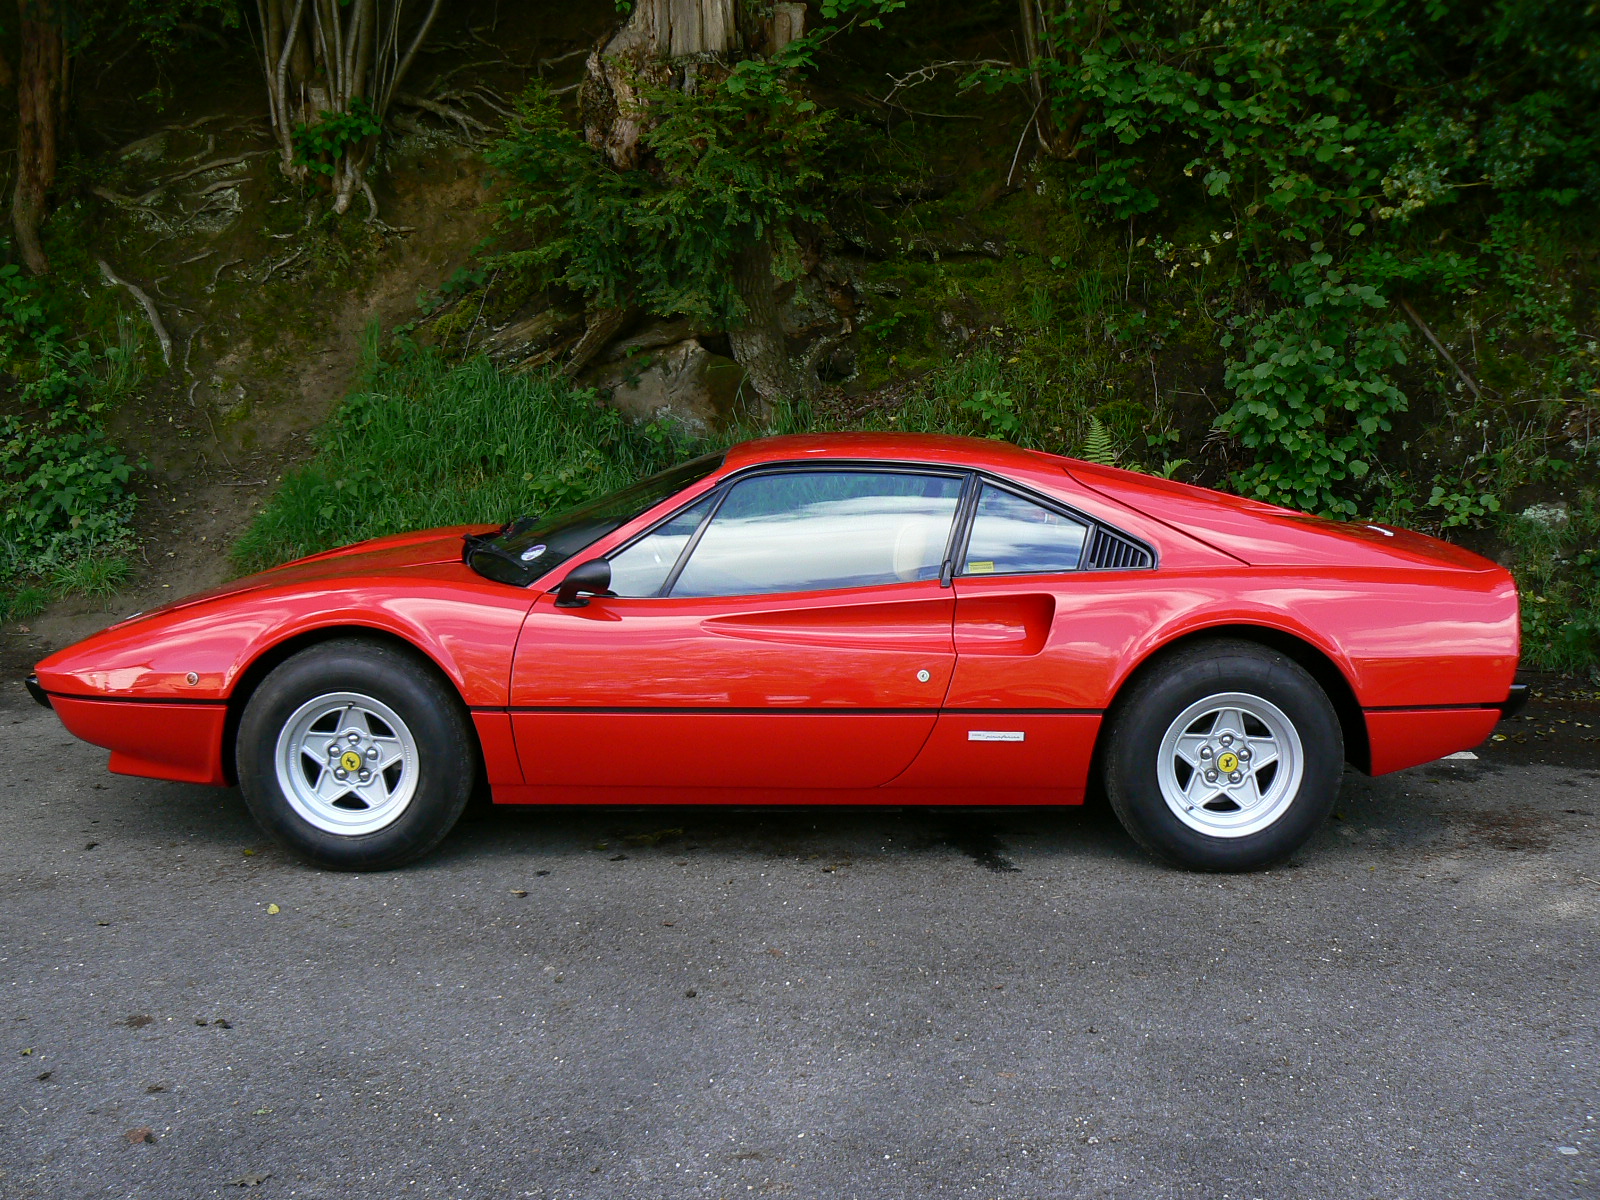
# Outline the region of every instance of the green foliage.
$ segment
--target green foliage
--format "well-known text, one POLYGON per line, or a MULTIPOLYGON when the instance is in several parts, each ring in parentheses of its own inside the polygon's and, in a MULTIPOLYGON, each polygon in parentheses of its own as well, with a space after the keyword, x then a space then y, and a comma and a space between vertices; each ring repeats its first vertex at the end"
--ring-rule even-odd
POLYGON ((100 418, 107 383, 122 383, 137 369, 126 344, 97 357, 83 342, 69 348, 59 341, 59 328, 46 323, 47 302, 38 284, 5 267, 0 268, 0 357, 20 385, 14 410, 0 418, 0 608, 26 610, 86 578, 84 563, 96 559, 110 564, 129 540, 134 498, 128 486, 134 465, 108 442, 100 418))
POLYGON ((358 96, 352 98, 344 112, 321 111, 317 123, 297 123, 292 133, 296 163, 318 174, 331 177, 335 174, 336 164, 347 152, 381 131, 381 124, 365 98, 358 96))
POLYGON ((1487 492, 1463 492, 1449 491, 1443 484, 1435 484, 1426 502, 1429 508, 1438 510, 1440 526, 1444 528, 1458 527, 1476 523, 1501 509, 1501 504, 1498 498, 1487 492))
MULTIPOLYGON (((1342 485, 1367 477, 1378 454, 1379 435, 1391 429, 1390 414, 1405 410, 1406 398, 1386 372, 1405 361, 1402 324, 1368 320, 1368 312, 1384 309, 1384 301, 1371 286, 1344 283, 1342 273, 1329 269, 1331 257, 1314 244, 1312 261, 1292 271, 1300 304, 1275 311, 1250 327, 1242 358, 1228 364, 1226 382, 1238 399, 1216 422, 1255 452, 1255 461, 1236 476, 1235 484, 1246 494, 1315 511, 1354 516, 1357 510, 1342 485)), ((1233 334, 1226 334, 1223 346, 1232 344, 1233 334)))
POLYGON ((14 264, 0 265, 0 359, 9 363, 17 353, 43 333, 46 327, 44 299, 41 289, 14 264))
POLYGON ((968 415, 984 436, 1004 440, 1015 440, 1022 431, 1023 426, 1017 410, 1017 402, 1009 391, 982 389, 958 401, 957 408, 968 415))
POLYGON ((618 170, 566 123, 552 95, 538 84, 521 97, 516 118, 489 158, 510 180, 501 208, 506 223, 525 232, 535 245, 503 260, 571 288, 602 308, 636 305, 658 314, 685 314, 737 325, 744 313, 734 279, 740 254, 764 241, 773 248, 777 275, 792 278, 800 268, 796 223, 820 220, 827 156, 839 118, 809 100, 769 62, 745 59, 721 83, 709 83, 692 94, 640 84, 650 121, 641 144, 654 160, 651 169, 618 170))
POLYGON ((371 537, 426 527, 502 521, 518 515, 533 515, 599 495, 676 462, 694 449, 667 429, 654 425, 635 426, 560 375, 514 375, 500 372, 485 358, 451 366, 435 353, 406 349, 392 363, 370 357, 362 388, 346 399, 319 435, 318 453, 311 462, 290 474, 235 548, 235 560, 245 569, 260 569, 281 561, 371 537))
POLYGON ((1593 668, 1600 663, 1600 492, 1587 487, 1566 511, 1548 506, 1544 512, 1506 517, 1500 529, 1514 550, 1521 603, 1524 661, 1535 667, 1563 670, 1593 668))
POLYGON ((93 413, 69 401, 54 408, 41 422, 13 416, 0 420, 0 543, 9 566, 56 564, 123 538, 134 501, 126 486, 134 468, 123 455, 110 446, 93 413))
POLYGON ((1067 123, 1080 103, 1089 107, 1080 132, 1099 154, 1080 186, 1120 219, 1159 208, 1175 167, 1229 207, 1253 247, 1274 240, 1380 244, 1379 227, 1408 220, 1424 209, 1453 203, 1464 186, 1488 186, 1499 191, 1585 192, 1600 188, 1600 115, 1595 108, 1600 76, 1591 52, 1600 29, 1600 12, 1558 0, 1514 0, 1487 6, 1440 0, 1227 0, 1215 3, 1172 0, 1162 4, 1068 3, 1050 36, 1059 53, 1043 62, 1058 119, 1067 123))
MULTIPOLYGON (((1576 390, 1595 386, 1565 292, 1552 284, 1530 243, 1568 210, 1594 212, 1600 184, 1600 8, 1554 0, 1506 0, 1489 6, 1442 0, 1185 0, 1142 5, 1066 0, 1045 36, 1047 53, 1037 62, 1056 127, 1077 139, 1069 184, 1096 212, 1120 222, 1188 221, 1185 252, 1150 237, 1150 250, 1170 278, 1190 268, 1199 300, 1217 302, 1207 272, 1237 273, 1227 345, 1249 328, 1226 375, 1235 400, 1217 422, 1255 459, 1235 481, 1257 496, 1335 514, 1354 514, 1393 416, 1409 404, 1393 375, 1404 328, 1386 312, 1397 294, 1466 299, 1491 284, 1511 290, 1511 315, 1533 334, 1553 336, 1566 359, 1553 372, 1576 390)), ((990 82, 1022 81, 1021 72, 999 71, 990 82)))

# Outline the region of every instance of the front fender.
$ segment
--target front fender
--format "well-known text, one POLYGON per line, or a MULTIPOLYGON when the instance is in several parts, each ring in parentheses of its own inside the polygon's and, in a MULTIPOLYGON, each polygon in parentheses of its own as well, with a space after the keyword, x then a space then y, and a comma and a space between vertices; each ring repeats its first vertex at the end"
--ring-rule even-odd
POLYGON ((37 669, 42 688, 52 695, 113 699, 202 703, 228 699, 251 666, 276 647, 308 633, 333 628, 370 629, 399 638, 427 656, 454 683, 468 706, 504 706, 508 701, 510 663, 520 626, 534 598, 530 593, 481 579, 457 564, 438 564, 405 573, 403 577, 349 584, 265 586, 119 624, 46 658, 37 669))

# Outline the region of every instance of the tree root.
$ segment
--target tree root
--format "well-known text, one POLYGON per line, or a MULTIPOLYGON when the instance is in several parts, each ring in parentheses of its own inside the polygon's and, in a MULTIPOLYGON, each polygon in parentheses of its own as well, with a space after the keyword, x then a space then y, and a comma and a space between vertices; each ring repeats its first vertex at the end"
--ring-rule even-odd
POLYGON ((430 112, 461 126, 463 132, 470 134, 475 130, 481 133, 489 134, 494 132, 493 128, 485 123, 460 110, 427 98, 406 93, 397 93, 392 97, 396 103, 430 112))
POLYGON ((230 177, 206 185, 198 191, 198 195, 207 196, 217 192, 237 188, 247 181, 245 177, 230 177))
POLYGON ((304 247, 295 251, 283 259, 269 265, 267 270, 260 280, 263 284, 269 280, 276 271, 292 264, 308 252, 304 247))
POLYGON ((171 339, 150 296, 137 286, 119 277, 103 258, 96 260, 103 276, 110 284, 125 288, 144 309, 161 349, 164 364, 170 368, 172 347, 171 339))
POLYGON ((144 134, 115 151, 113 156, 119 158, 123 157, 150 139, 163 133, 190 131, 210 122, 224 119, 228 114, 218 113, 201 117, 190 122, 167 125, 149 133, 144 134))
POLYGON ((260 150, 247 152, 210 161, 171 176, 158 182, 141 200, 155 195, 166 188, 185 179, 217 169, 241 164, 252 158, 272 155, 275 151, 270 150, 260 150))
POLYGON ((100 185, 90 185, 89 192, 121 208, 129 209, 138 208, 154 208, 142 197, 131 197, 100 185))

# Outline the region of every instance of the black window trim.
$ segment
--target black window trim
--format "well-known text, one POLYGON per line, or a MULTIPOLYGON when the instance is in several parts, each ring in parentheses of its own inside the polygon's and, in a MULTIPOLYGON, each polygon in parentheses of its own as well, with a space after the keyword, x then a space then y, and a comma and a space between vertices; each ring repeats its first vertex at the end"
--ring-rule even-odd
MULTIPOLYGON (((952 549, 963 528, 963 506, 969 490, 976 491, 971 482, 974 472, 969 468, 944 464, 923 464, 894 461, 840 459, 820 462, 802 460, 762 463, 739 469, 718 481, 711 489, 669 513, 603 556, 608 562, 709 497, 715 497, 712 506, 684 547, 660 589, 650 596, 635 599, 668 599, 692 553, 734 486, 747 479, 765 475, 835 473, 903 474, 962 479, 962 485, 939 576, 940 586, 949 587, 944 577, 953 560, 952 549)), ((757 593, 777 596, 791 593, 757 593)))
POLYGON ((760 463, 736 470, 716 482, 714 486, 654 522, 604 555, 608 562, 709 497, 713 505, 685 545, 660 589, 652 595, 635 599, 667 599, 697 545, 733 487, 748 478, 776 474, 815 473, 863 473, 931 475, 962 479, 963 483, 938 579, 941 588, 952 587, 955 579, 965 577, 958 568, 966 554, 982 485, 988 484, 1083 524, 1087 530, 1078 566, 1063 572, 998 572, 983 578, 1003 578, 1100 573, 1086 564, 1096 530, 1101 529, 1146 551, 1150 566, 1114 569, 1125 571, 1155 571, 1160 564, 1156 549, 1148 542, 1026 486, 981 469, 947 464, 861 459, 836 459, 824 461, 788 460, 760 463))
POLYGON ((1107 573, 1088 565, 1088 558, 1097 529, 1123 539, 1144 550, 1151 562, 1148 566, 1107 569, 1113 571, 1153 571, 1159 568, 1159 558, 1155 548, 1143 539, 1127 534, 1117 527, 1084 513, 1061 501, 1043 495, 1026 486, 982 470, 975 470, 978 486, 973 488, 974 494, 956 553, 950 564, 953 578, 1014 578, 1107 573), (1001 572, 981 575, 967 575, 959 568, 966 558, 980 494, 985 483, 1018 498, 1064 516, 1084 526, 1086 533, 1077 565, 1069 570, 1001 572))

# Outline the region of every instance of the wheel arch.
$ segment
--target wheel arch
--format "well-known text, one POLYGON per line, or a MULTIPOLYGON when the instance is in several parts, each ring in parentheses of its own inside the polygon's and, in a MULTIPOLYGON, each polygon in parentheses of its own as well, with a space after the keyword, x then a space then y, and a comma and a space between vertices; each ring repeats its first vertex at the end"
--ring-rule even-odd
POLYGON ((1331 656, 1313 643, 1293 633, 1273 627, 1244 623, 1209 626, 1187 632, 1153 649, 1126 674, 1117 687, 1098 735, 1091 778, 1098 778, 1103 740, 1118 704, 1140 680, 1154 670, 1173 653, 1207 641, 1226 640, 1252 642, 1284 654, 1309 673, 1333 705, 1341 727, 1346 762, 1370 774, 1371 752, 1365 716, 1347 674, 1331 656))
MULTIPOLYGON (((221 751, 223 772, 229 785, 237 785, 236 743, 239 725, 245 708, 262 681, 280 664, 311 646, 338 639, 362 640, 401 651, 433 674, 447 689, 470 719, 470 711, 456 681, 425 649, 395 632, 379 627, 356 624, 332 624, 299 631, 262 649, 238 675, 228 696, 221 751)), ((482 771, 482 747, 478 746, 479 770, 482 771)))

